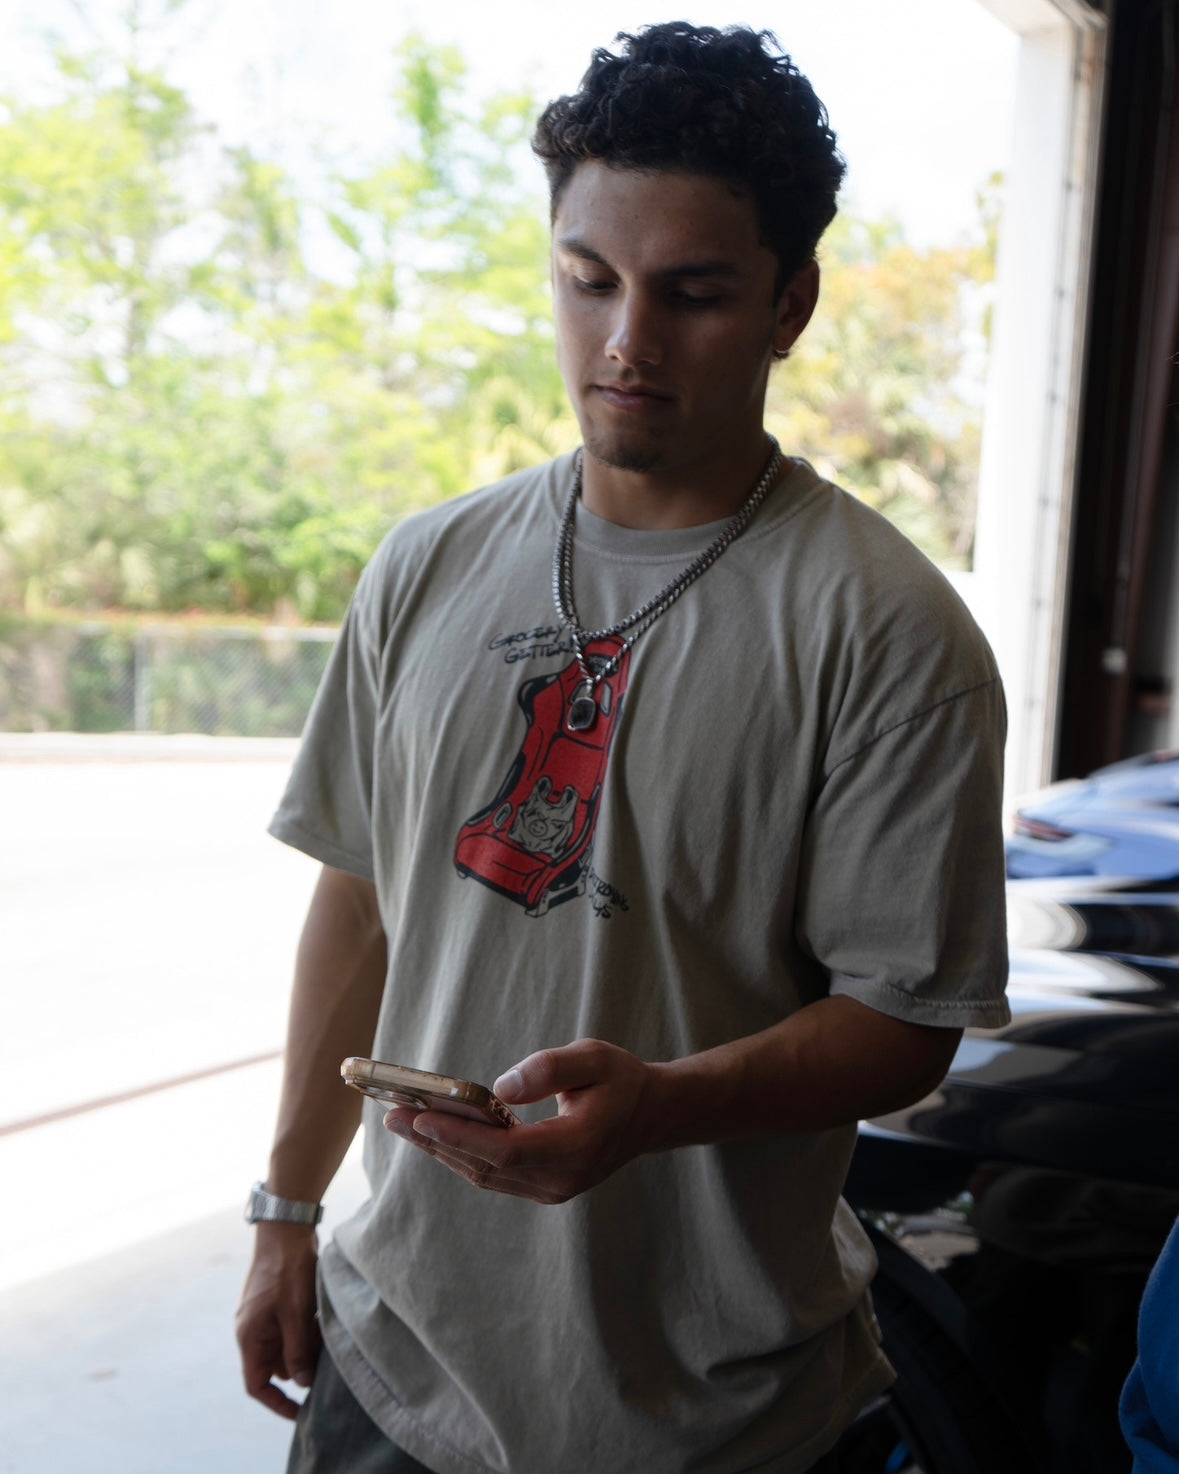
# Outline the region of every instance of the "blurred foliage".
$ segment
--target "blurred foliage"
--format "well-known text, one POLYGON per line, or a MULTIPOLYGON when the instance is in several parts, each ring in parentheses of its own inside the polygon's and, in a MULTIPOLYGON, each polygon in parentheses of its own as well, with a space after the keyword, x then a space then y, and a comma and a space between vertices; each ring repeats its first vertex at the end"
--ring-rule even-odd
MULTIPOLYGON (((364 163, 333 169, 315 190, 249 147, 226 149, 163 72, 142 62, 134 6, 119 47, 81 52, 58 47, 52 96, 0 98, 0 610, 218 611, 323 621, 337 619, 377 540, 396 518, 574 446, 578 436, 554 363, 541 174, 526 158, 535 100, 519 92, 473 101, 460 55, 410 36, 400 48, 390 106, 397 144, 364 163)), ((984 288, 994 253, 983 210, 979 243, 918 253, 894 225, 840 220, 825 243, 823 306, 791 363, 774 376, 769 422, 784 443, 891 515, 936 558, 968 561, 981 411, 963 388, 963 367, 986 333, 984 288)))
POLYGON ((957 246, 915 250, 895 221, 871 223, 840 214, 821 245, 823 284, 820 308, 789 361, 771 381, 766 422, 786 447, 810 460, 826 477, 853 491, 888 517, 943 566, 968 567, 973 544, 982 410, 981 388, 990 321, 987 288, 994 278, 1000 179, 994 177, 979 195, 980 239, 957 246))

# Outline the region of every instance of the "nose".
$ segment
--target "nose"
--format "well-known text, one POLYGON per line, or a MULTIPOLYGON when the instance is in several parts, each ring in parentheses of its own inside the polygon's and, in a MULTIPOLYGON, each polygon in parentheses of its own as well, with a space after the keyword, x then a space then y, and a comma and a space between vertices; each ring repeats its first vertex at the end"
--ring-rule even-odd
POLYGON ((662 334, 656 304, 643 294, 629 291, 616 299, 612 328, 605 346, 606 356, 612 361, 626 367, 660 364, 663 356, 662 334))

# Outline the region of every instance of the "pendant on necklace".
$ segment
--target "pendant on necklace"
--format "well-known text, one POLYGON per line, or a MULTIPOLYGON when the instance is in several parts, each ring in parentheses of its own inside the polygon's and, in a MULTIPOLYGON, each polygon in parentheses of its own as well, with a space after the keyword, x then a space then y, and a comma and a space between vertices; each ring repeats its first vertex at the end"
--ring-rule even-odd
POLYGON ((570 702, 567 717, 567 725, 570 730, 579 732, 588 730, 594 725, 598 712, 598 708, 593 692, 593 685, 587 682, 576 688, 570 702))

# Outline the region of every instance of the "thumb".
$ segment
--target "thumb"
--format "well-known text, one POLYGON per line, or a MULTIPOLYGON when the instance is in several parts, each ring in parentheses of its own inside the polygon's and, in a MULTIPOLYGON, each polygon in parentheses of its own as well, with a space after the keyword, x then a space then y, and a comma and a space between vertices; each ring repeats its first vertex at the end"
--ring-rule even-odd
POLYGON ((499 1076, 493 1086, 494 1092, 507 1104, 527 1104, 539 1102, 561 1091, 570 1091, 593 1083, 602 1076, 596 1041, 582 1041, 567 1046, 535 1052, 499 1076))

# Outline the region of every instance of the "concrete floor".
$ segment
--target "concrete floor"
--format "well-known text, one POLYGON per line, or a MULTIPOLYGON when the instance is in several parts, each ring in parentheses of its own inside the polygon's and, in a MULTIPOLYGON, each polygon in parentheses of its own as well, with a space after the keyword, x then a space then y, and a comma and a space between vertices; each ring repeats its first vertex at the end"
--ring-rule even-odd
MULTIPOLYGON (((250 1183, 263 1173, 275 1105, 287 989, 296 936, 317 866, 265 836, 265 824, 283 784, 291 748, 223 747, 182 762, 183 743, 139 743, 135 762, 100 740, 59 750, 6 736, 0 742, 0 931, 4 943, 0 997, 0 1323, 0 1474, 248 1474, 283 1470, 290 1426, 246 1398, 240 1386, 231 1322, 251 1242, 240 1214, 250 1183)), ((365 1191, 355 1153, 332 1185, 325 1228, 352 1210, 365 1191)))
MULTIPOLYGON (((249 1233, 237 1206, 211 1213, 97 1258, 88 1259, 0 1293, 0 1324, 5 1328, 0 1353, 0 1470, 5 1474, 256 1474, 284 1470, 291 1426, 244 1396, 238 1375, 231 1321, 245 1270, 249 1233)), ((334 1196, 360 1198, 360 1171, 351 1163, 338 1180, 334 1196)))

